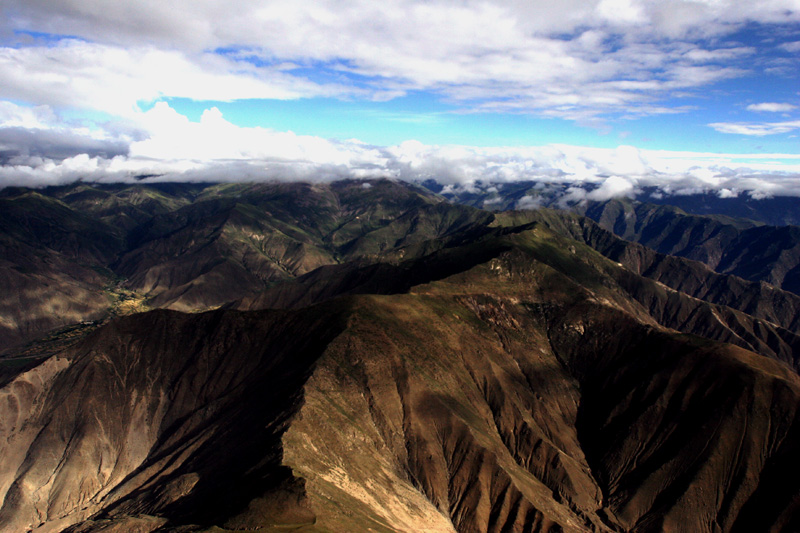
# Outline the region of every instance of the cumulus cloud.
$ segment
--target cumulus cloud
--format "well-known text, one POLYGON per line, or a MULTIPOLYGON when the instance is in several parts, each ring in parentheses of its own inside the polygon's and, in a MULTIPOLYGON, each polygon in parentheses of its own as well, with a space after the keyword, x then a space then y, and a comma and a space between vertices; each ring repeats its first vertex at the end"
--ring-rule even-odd
POLYGON ((31 129, 35 129, 49 127, 57 119, 56 115, 49 106, 24 107, 7 101, 0 101, 0 127, 19 127, 31 129))
POLYGON ((620 176, 611 176, 603 181, 598 188, 593 190, 585 196, 589 199, 599 201, 604 201, 612 198, 625 197, 635 197, 637 192, 635 186, 630 180, 620 176))

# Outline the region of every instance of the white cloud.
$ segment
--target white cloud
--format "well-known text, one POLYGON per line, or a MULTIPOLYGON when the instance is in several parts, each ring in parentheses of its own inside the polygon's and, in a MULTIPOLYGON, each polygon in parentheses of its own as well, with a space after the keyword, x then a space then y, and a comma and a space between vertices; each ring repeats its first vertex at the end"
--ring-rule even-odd
POLYGON ((757 51, 751 47, 732 47, 730 48, 723 48, 712 50, 697 48, 692 49, 685 53, 684 57, 694 62, 698 62, 721 61, 735 59, 747 56, 752 55, 757 51))
POLYGON ((193 122, 175 111, 167 103, 161 102, 140 117, 139 122, 143 128, 150 132, 150 138, 130 144, 130 156, 135 159, 158 161, 191 161, 200 164, 211 161, 232 161, 253 162, 276 161, 288 163, 296 162, 304 164, 337 165, 356 167, 365 164, 381 164, 383 160, 374 149, 362 144, 343 143, 312 136, 302 136, 289 132, 279 132, 259 127, 239 127, 226 120, 217 108, 204 110, 199 122, 193 122))
POLYGON ((762 112, 788 112, 793 110, 797 108, 797 106, 792 104, 786 103, 765 102, 761 103, 748 105, 746 109, 749 111, 762 112))
MULTIPOLYGON (((543 198, 540 196, 535 196, 525 195, 516 202, 515 209, 524 210, 534 210, 543 206, 543 198)), ((488 204, 490 205, 499 203, 503 198, 498 197, 498 198, 485 201, 484 204, 488 204)))
MULTIPOLYGON (((505 147, 439 146, 410 141, 387 147, 374 146, 353 140, 342 142, 255 127, 239 127, 227 121, 217 109, 206 110, 198 122, 190 121, 162 102, 137 118, 135 126, 146 138, 117 137, 112 123, 107 132, 95 132, 94 137, 84 137, 71 144, 64 142, 57 158, 40 147, 0 166, 0 186, 17 185, 36 186, 67 183, 79 179, 104 182, 131 181, 142 175, 157 176, 157 181, 202 181, 329 180, 350 177, 388 177, 413 181, 434 179, 451 189, 482 190, 503 183, 528 181, 567 187, 563 202, 636 195, 645 187, 656 187, 665 194, 715 191, 719 194, 782 195, 800 196, 800 154, 729 154, 644 150, 627 144, 610 150, 568 145, 505 147)), ((39 135, 28 144, 36 148, 36 140, 50 134, 59 138, 59 121, 40 123, 51 128, 20 129, 39 135)), ((6 109, 6 115, 25 114, 21 111, 6 109)), ((522 202, 531 207, 537 202, 533 199, 522 202)))
POLYGON ((753 136, 763 136, 787 133, 800 128, 800 121, 786 121, 782 122, 762 123, 728 123, 724 122, 718 123, 712 123, 708 125, 722 133, 726 133, 753 136))
MULTIPOLYGON (((799 194, 797 156, 792 154, 709 154, 644 150, 631 146, 603 149, 564 145, 491 148, 425 145, 414 140, 388 147, 372 146, 356 140, 337 141, 256 127, 238 127, 211 107, 195 123, 162 101, 174 96, 196 100, 289 99, 323 96, 385 100, 418 90, 431 92, 468 112, 523 112, 596 124, 609 112, 625 118, 690 111, 691 107, 666 100, 690 95, 719 81, 745 75, 777 47, 781 56, 799 51, 800 42, 745 45, 735 40, 736 31, 748 24, 800 24, 799 0, 740 1, 736 0, 525 0, 408 1, 328 0, 248 0, 232 6, 213 0, 139 0, 133 3, 104 0, 3 0, 0 29, 6 45, 0 51, 0 184, 38 185, 83 179, 104 181, 131 180, 137 175, 160 175, 162 180, 331 179, 342 177, 387 176, 410 180, 433 178, 450 187, 479 188, 479 184, 530 180, 567 186, 565 201, 635 194, 644 187, 657 186, 666 194, 710 190, 721 194, 799 194), (70 107, 104 112, 96 123, 79 123, 62 118, 70 107), (75 36, 63 39, 24 35, 25 31, 75 36), (145 113, 139 106, 142 102, 158 102, 145 113)), ((765 122, 715 122, 709 125, 720 132, 761 137, 800 129, 800 120, 765 122)), ((786 113, 798 109, 794 104, 763 102, 749 105, 749 111, 786 113)), ((426 124, 429 114, 389 118, 426 124)))
POLYGON ((190 58, 180 52, 159 50, 151 47, 125 48, 65 39, 54 46, 14 47, 0 48, 0 95, 5 98, 45 105, 99 110, 119 116, 131 116, 138 111, 137 103, 165 97, 184 97, 199 100, 225 101, 250 98, 289 99, 306 96, 344 94, 346 89, 334 85, 323 87, 274 69, 260 69, 213 54, 203 54, 190 58))
POLYGON ((235 8, 210 0, 111 2, 104 0, 5 0, 2 20, 6 31, 23 30, 78 36, 91 42, 69 41, 56 46, 6 47, 0 56, 0 96, 53 105, 92 106, 115 113, 126 113, 137 101, 169 96, 221 100, 357 94, 378 100, 395 97, 411 90, 437 91, 471 109, 521 111, 577 119, 603 113, 649 114, 675 111, 656 104, 659 99, 745 73, 729 63, 757 53, 757 49, 726 42, 724 37, 748 22, 783 23, 800 21, 797 0, 759 2, 671 0, 565 0, 554 6, 550 1, 426 1, 389 0, 378 3, 366 0, 250 1, 237 3, 235 8), (335 83, 313 83, 292 67, 325 68, 335 83), (698 37, 712 37, 704 48, 695 44, 698 37), (364 76, 357 84, 348 81, 351 74, 364 76), (241 58, 256 58, 258 66, 241 58), (212 51, 226 49, 225 57, 212 51))
POLYGON ((81 154, 106 157, 126 154, 133 135, 107 132, 96 128, 92 129, 79 124, 72 124, 62 121, 49 106, 26 107, 5 101, 0 101, 0 164, 12 164, 32 158, 46 158, 59 160, 81 154))
MULTIPOLYGON (((547 0, 512 1, 501 0, 454 3, 441 0, 422 3, 399 0, 387 0, 378 4, 365 0, 298 0, 294 2, 271 0, 239 2, 235 8, 212 0, 139 0, 135 2, 114 2, 106 0, 4 0, 5 23, 12 28, 82 36, 94 40, 130 45, 146 42, 188 50, 199 51, 232 44, 261 47, 279 52, 282 56, 307 57, 310 47, 318 56, 326 46, 331 54, 363 42, 392 40, 402 44, 403 39, 422 36, 429 28, 450 28, 457 30, 474 25, 475 11, 490 24, 475 37, 486 38, 491 44, 508 38, 492 32, 497 19, 507 18, 524 33, 565 34, 578 28, 602 26, 627 28, 634 23, 637 31, 672 37, 694 34, 712 36, 730 32, 730 27, 753 21, 768 23, 798 22, 797 0, 778 0, 743 2, 736 0, 695 1, 691 0, 565 0, 557 5, 547 0), (413 29, 420 21, 423 25, 418 32, 413 29)), ((469 35, 454 31, 427 38, 460 45, 469 40, 469 35)))
POLYGON ((24 107, 7 101, 0 101, 0 127, 4 128, 13 127, 18 127, 32 129, 45 128, 49 127, 56 119, 55 114, 49 106, 24 107))
POLYGON ((635 197, 637 192, 635 186, 630 180, 620 176, 611 176, 603 181, 599 187, 589 192, 586 196, 589 200, 603 201, 619 197, 635 197))
POLYGON ((783 43, 780 48, 788 52, 792 53, 796 53, 800 52, 800 41, 796 41, 792 42, 783 43))

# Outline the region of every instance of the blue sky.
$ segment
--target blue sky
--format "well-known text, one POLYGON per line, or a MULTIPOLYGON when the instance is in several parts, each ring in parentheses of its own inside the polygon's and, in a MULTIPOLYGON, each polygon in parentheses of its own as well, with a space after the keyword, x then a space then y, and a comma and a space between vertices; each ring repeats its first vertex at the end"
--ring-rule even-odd
POLYGON ((774 0, 744 3, 731 0, 584 0, 508 2, 398 1, 252 1, 231 10, 225 2, 206 0, 115 2, 103 0, 7 0, 0 9, 0 184, 46 184, 78 179, 119 180, 144 172, 172 179, 328 179, 337 177, 380 175, 466 184, 489 180, 548 180, 601 181, 612 175, 630 183, 629 191, 645 185, 766 194, 794 194, 800 163, 800 0, 774 0))
MULTIPOLYGON (((749 52, 734 61, 709 61, 715 67, 740 69, 740 73, 713 83, 700 84, 688 93, 666 94, 658 103, 676 113, 658 113, 629 116, 625 111, 600 109, 592 116, 581 119, 542 116, 542 110, 482 111, 480 105, 493 102, 491 94, 469 101, 452 100, 445 92, 433 90, 414 90, 386 101, 345 98, 307 98, 296 100, 246 100, 231 102, 211 102, 177 98, 169 100, 172 107, 195 120, 210 106, 218 107, 228 119, 242 126, 258 126, 341 139, 356 138, 372 144, 392 145, 412 138, 428 144, 462 144, 484 146, 534 145, 555 142, 613 148, 622 143, 668 150, 694 150, 741 153, 762 152, 791 152, 797 150, 800 127, 769 135, 747 135, 722 132, 710 125, 719 123, 754 124, 781 122, 800 116, 796 112, 800 105, 800 50, 791 49, 792 44, 800 41, 800 24, 756 24, 751 22, 725 36, 722 43, 710 38, 692 41, 698 49, 750 48, 749 52), (781 103, 788 109, 783 112, 766 112, 747 108, 762 103, 781 103)), ((291 71, 320 83, 345 81, 359 87, 379 86, 381 79, 368 79, 336 71, 329 66, 299 68, 291 71)), ((250 59, 256 66, 265 64, 257 56, 250 59)), ((231 50, 224 50, 222 54, 233 55, 231 50)))

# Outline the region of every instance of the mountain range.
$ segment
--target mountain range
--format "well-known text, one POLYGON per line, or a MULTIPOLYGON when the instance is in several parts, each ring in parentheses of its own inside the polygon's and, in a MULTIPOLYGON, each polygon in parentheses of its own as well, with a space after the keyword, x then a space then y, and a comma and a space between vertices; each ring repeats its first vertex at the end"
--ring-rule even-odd
MULTIPOLYGON (((674 195, 667 197, 653 191, 642 191, 647 201, 638 201, 622 197, 603 200, 582 199, 576 202, 567 201, 569 188, 562 186, 539 187, 542 185, 509 184, 469 191, 458 191, 445 194, 450 200, 482 208, 502 211, 522 207, 550 207, 577 213, 592 219, 602 227, 627 240, 637 242, 664 254, 679 256, 702 262, 716 271, 754 281, 762 281, 795 293, 800 293, 800 203, 794 198, 784 197, 756 199, 747 196, 727 198, 706 194, 674 195)), ((441 191, 442 187, 428 183, 429 187, 441 191)))
POLYGON ((800 530, 800 255, 798 227, 727 214, 693 213, 676 206, 611 199, 554 209, 558 196, 532 210, 506 210, 531 192, 521 186, 483 195, 442 196, 426 187, 389 180, 352 180, 327 183, 194 184, 77 184, 38 190, 8 188, 0 192, 0 347, 0 530, 45 532, 262 531, 333 532, 360 531, 725 532, 800 530))

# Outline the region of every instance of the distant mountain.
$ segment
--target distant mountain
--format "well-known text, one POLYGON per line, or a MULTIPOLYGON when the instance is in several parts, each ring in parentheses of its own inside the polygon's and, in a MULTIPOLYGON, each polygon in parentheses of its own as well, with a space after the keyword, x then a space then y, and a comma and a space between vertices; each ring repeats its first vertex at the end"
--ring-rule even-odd
MULTIPOLYGON (((705 194, 664 196, 651 189, 639 195, 644 201, 626 199, 565 201, 569 198, 569 186, 536 184, 522 182, 449 192, 444 195, 455 202, 495 211, 549 207, 569 210, 593 219, 606 229, 625 239, 638 242, 661 253, 694 259, 721 273, 734 275, 753 281, 763 281, 800 295, 800 225, 800 199, 786 197, 757 200, 749 197, 726 198, 705 194)), ((431 189, 444 190, 430 183, 431 189)))
POLYGON ((770 226, 753 224, 748 221, 716 217, 689 215, 673 207, 630 202, 625 200, 612 200, 608 202, 589 204, 583 213, 625 239, 633 240, 662 253, 698 260, 720 273, 731 274, 753 281, 763 281, 800 295, 800 226, 770 226))
POLYGON ((720 274, 698 262, 658 253, 641 245, 624 240, 605 230, 589 219, 560 211, 541 209, 533 211, 499 213, 496 224, 507 226, 534 222, 544 225, 561 235, 584 243, 625 268, 614 272, 614 276, 630 295, 648 309, 649 314, 661 324, 670 328, 741 346, 750 350, 785 361, 800 370, 800 336, 800 296, 777 289, 769 284, 752 282, 733 276, 720 274), (655 282, 650 284, 639 276, 655 282))
POLYGON ((775 226, 792 225, 796 226, 800 225, 800 199, 795 197, 754 198, 743 194, 735 197, 721 198, 718 194, 706 193, 675 195, 665 195, 656 193, 652 190, 645 190, 643 196, 647 203, 675 206, 689 213, 699 215, 723 215, 734 218, 747 219, 775 226))
POLYGON ((84 184, 33 191, 21 189, 7 190, 0 200, 0 244, 4 251, 0 268, 0 289, 6 297, 0 308, 0 347, 12 347, 62 325, 108 316, 122 296, 139 298, 146 306, 191 311, 213 308, 263 289, 276 281, 289 279, 323 266, 366 256, 422 240, 435 238, 491 219, 490 213, 462 206, 453 206, 426 190, 385 180, 369 182, 353 181, 324 185, 296 184, 168 185, 91 186, 84 184))
MULTIPOLYGON (((591 183, 553 183, 524 181, 503 183, 480 183, 471 187, 446 188, 432 179, 421 184, 431 190, 444 196, 452 201, 484 209, 497 211, 541 207, 576 207, 580 210, 595 203, 603 204, 606 200, 601 200, 591 195, 599 187, 591 183), (578 188, 583 194, 569 194, 578 188)), ((666 194, 654 187, 646 187, 638 192, 635 200, 639 203, 659 205, 677 209, 683 213, 731 220, 738 219, 752 223, 777 226, 800 225, 800 199, 793 197, 754 198, 745 194, 722 198, 716 193, 690 192, 675 194, 666 194)))

